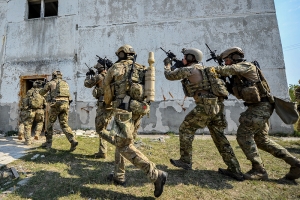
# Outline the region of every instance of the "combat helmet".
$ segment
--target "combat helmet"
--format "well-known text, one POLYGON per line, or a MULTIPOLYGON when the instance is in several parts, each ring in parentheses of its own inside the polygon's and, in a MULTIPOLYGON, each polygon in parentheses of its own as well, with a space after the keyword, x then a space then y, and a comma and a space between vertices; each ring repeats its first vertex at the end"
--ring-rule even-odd
POLYGON ((62 75, 61 71, 57 70, 52 73, 52 77, 53 79, 56 78, 62 78, 63 74, 62 75))
POLYGON ((39 80, 37 80, 33 82, 33 87, 36 88, 41 88, 43 85, 43 81, 39 80))
POLYGON ((135 55, 136 55, 136 53, 133 48, 133 47, 127 44, 124 45, 120 47, 119 48, 115 53, 119 58, 119 59, 123 60, 121 59, 126 59, 126 58, 128 54, 135 55))
POLYGON ((184 49, 186 48, 182 49, 182 53, 185 55, 187 55, 186 59, 188 60, 186 61, 191 61, 192 59, 188 57, 188 55, 192 55, 194 56, 196 61, 199 62, 203 61, 202 60, 203 54, 199 49, 193 48, 184 49))
POLYGON ((99 63, 97 61, 97 64, 93 67, 99 72, 105 69, 105 67, 99 63))
POLYGON ((222 52, 220 55, 221 58, 224 59, 228 57, 234 61, 242 60, 244 57, 244 53, 242 49, 238 47, 232 47, 230 48, 229 48, 222 52))

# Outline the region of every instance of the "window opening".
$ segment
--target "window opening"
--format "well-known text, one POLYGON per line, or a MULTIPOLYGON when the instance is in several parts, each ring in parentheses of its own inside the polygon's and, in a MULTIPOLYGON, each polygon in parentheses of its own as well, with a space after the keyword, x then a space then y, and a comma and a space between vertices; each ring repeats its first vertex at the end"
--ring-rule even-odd
POLYGON ((30 2, 32 1, 28 1, 28 13, 29 11, 28 19, 36 18, 40 18, 41 16, 40 17, 41 11, 41 1, 35 2, 37 1, 30 2))
POLYGON ((58 15, 58 0, 28 0, 28 19, 39 18, 49 17, 58 15))
POLYGON ((45 11, 45 16, 43 17, 57 16, 58 14, 58 0, 54 0, 56 1, 45 1, 45 7, 44 5, 45 11))

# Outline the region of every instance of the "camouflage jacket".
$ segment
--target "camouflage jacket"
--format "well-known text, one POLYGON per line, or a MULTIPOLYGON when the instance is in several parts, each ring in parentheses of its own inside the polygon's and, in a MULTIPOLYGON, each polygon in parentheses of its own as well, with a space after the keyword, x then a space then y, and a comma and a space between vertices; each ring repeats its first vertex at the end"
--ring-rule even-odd
POLYGON ((179 80, 183 79, 188 78, 192 75, 194 71, 199 70, 196 68, 202 68, 204 67, 198 64, 193 64, 193 65, 176 69, 177 70, 171 71, 171 70, 170 66, 165 66, 165 69, 164 74, 167 80, 179 80))
POLYGON ((104 71, 92 77, 88 76, 86 78, 84 82, 84 86, 88 88, 90 88, 94 87, 93 92, 93 96, 97 99, 104 95, 103 84, 104 79, 107 73, 108 72, 104 71))
MULTIPOLYGON (((59 100, 53 96, 55 96, 54 93, 55 95, 56 86, 59 81, 65 81, 59 78, 54 78, 56 79, 53 79, 45 84, 44 88, 42 88, 39 92, 43 97, 48 91, 50 92, 50 96, 51 100, 49 101, 54 100, 59 100)), ((68 92, 68 97, 66 97, 60 98, 64 100, 70 100, 68 101, 72 100, 72 98, 69 91, 68 92)))
POLYGON ((237 64, 223 66, 219 66, 215 67, 215 71, 222 76, 225 76, 236 75, 241 78, 242 77, 246 78, 246 79, 254 82, 258 82, 259 80, 259 78, 257 74, 257 69, 255 65, 249 62, 241 62, 237 64))

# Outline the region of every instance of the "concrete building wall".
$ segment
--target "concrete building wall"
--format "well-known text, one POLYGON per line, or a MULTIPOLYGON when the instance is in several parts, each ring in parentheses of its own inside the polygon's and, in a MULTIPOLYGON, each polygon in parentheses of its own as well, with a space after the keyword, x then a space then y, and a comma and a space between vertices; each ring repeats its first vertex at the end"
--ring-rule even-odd
MULTIPOLYGON (((20 88, 18 80, 20 75, 45 74, 51 74, 53 70, 60 69, 70 85, 72 95, 75 100, 71 105, 70 116, 70 125, 74 128, 94 128, 95 102, 91 94, 92 90, 84 87, 83 83, 87 69, 86 65, 93 66, 96 62, 96 55, 105 56, 113 61, 117 59, 114 52, 123 44, 129 44, 133 46, 138 55, 137 62, 147 65, 149 51, 153 51, 155 55, 156 79, 156 101, 151 104, 151 113, 149 118, 145 117, 139 132, 178 132, 178 128, 185 116, 194 106, 193 99, 185 98, 179 81, 167 81, 163 74, 163 60, 166 56, 160 47, 171 50, 181 59, 182 55, 180 52, 182 48, 194 47, 204 51, 203 65, 214 66, 214 62, 205 62, 209 57, 209 52, 205 46, 205 42, 213 49, 217 49, 219 53, 229 47, 238 46, 245 50, 247 61, 258 60, 274 95, 283 98, 288 98, 288 90, 282 51, 274 4, 273 0, 246 0, 230 0, 226 1, 212 0, 159 0, 150 1, 142 0, 87 0, 83 1, 73 0, 59 0, 58 16, 38 19, 27 19, 28 13, 27 0, 0 1, 0 14, 5 20, 0 22, 0 30, 6 39, 1 48, 1 60, 0 111, 0 128, 5 131, 16 129, 18 117, 18 92, 20 88)), ((225 110, 228 126, 225 133, 236 133, 239 115, 245 109, 243 103, 230 96, 225 110)), ((292 126, 285 124, 273 113, 270 124, 272 133, 279 132, 292 133, 292 126)), ((206 132, 209 130, 205 129, 197 132, 206 132)))

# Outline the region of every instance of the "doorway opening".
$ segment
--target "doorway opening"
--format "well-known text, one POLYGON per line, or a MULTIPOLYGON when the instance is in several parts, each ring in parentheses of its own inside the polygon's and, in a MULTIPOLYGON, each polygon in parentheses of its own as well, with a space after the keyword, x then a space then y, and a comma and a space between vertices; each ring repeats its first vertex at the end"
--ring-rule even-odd
MULTIPOLYGON (((32 88, 33 86, 33 82, 37 80, 42 80, 42 81, 46 80, 50 80, 51 75, 46 74, 43 74, 39 75, 30 75, 20 76, 20 83, 19 100, 19 108, 21 107, 23 98, 25 98, 28 90, 32 88)), ((44 127, 42 132, 44 132, 44 131, 47 126, 47 120, 49 112, 49 109, 48 104, 45 109, 45 114, 44 119, 45 117, 44 124, 43 128, 44 127)), ((33 122, 32 131, 33 132, 34 132, 34 128, 36 124, 34 123, 33 122)), ((22 124, 21 123, 20 119, 19 117, 18 125, 22 124)), ((20 108, 19 111, 20 113, 20 108)))

